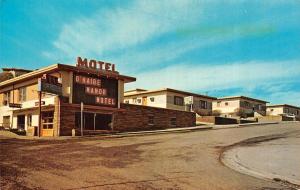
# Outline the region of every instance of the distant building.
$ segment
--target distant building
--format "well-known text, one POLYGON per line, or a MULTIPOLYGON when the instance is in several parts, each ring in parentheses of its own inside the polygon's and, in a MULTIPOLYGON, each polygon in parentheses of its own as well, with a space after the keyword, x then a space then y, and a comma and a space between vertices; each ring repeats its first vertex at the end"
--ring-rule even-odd
POLYGON ((248 117, 261 116, 265 116, 266 114, 266 105, 267 101, 257 99, 244 96, 230 96, 232 97, 227 97, 219 98, 213 102, 213 111, 216 115, 217 112, 220 116, 229 117, 248 117))
POLYGON ((3 72, 0 73, 0 82, 13 78, 20 76, 27 73, 32 72, 32 70, 21 69, 15 68, 2 68, 3 72))
POLYGON ((278 115, 292 117, 300 118, 300 107, 295 106, 286 104, 279 104, 275 105, 268 105, 267 108, 267 115, 271 115, 275 116, 278 115))
POLYGON ((164 89, 153 90, 137 89, 124 92, 124 103, 140 105, 156 107, 165 108, 184 111, 193 111, 201 115, 207 115, 211 114, 212 110, 212 102, 217 99, 214 97, 199 94, 183 91, 173 89, 169 88, 162 88, 164 89))

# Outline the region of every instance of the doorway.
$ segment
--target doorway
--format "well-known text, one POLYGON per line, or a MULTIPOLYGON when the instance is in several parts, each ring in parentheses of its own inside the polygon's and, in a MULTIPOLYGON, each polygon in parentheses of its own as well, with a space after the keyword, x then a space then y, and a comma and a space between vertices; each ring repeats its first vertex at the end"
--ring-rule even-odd
POLYGON ((24 130, 25 128, 25 115, 18 115, 17 118, 17 128, 20 129, 24 130))
POLYGON ((54 136, 53 121, 54 123, 54 111, 44 111, 46 112, 42 112, 42 120, 41 122, 42 126, 41 135, 44 136, 54 136))

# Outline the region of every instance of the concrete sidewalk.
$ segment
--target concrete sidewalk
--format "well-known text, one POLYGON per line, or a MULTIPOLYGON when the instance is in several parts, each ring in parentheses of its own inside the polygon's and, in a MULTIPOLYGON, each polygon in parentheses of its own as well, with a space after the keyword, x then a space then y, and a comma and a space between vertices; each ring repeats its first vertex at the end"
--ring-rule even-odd
POLYGON ((172 128, 160 130, 144 131, 128 132, 124 132, 108 134, 103 134, 97 135, 95 136, 110 137, 118 137, 135 136, 147 135, 156 134, 174 133, 181 133, 194 131, 201 130, 209 130, 213 128, 213 126, 206 125, 202 125, 202 126, 189 127, 181 128, 172 128))
POLYGON ((21 136, 11 132, 7 131, 0 131, 0 139, 11 138, 23 139, 34 140, 61 140, 79 138, 83 138, 87 137, 88 138, 92 137, 117 138, 125 137, 130 136, 155 135, 154 134, 176 133, 181 133, 194 131, 201 130, 208 130, 214 128, 211 126, 203 125, 201 126, 190 127, 180 128, 172 128, 160 130, 145 131, 127 132, 114 132, 106 134, 102 134, 86 135, 82 137, 80 136, 73 137, 71 136, 49 137, 43 137, 21 136))
POLYGON ((239 124, 223 125, 211 125, 213 126, 212 128, 216 130, 221 129, 234 128, 238 128, 251 126, 264 125, 275 124, 279 124, 279 122, 263 122, 259 123, 251 123, 239 124))
POLYGON ((83 138, 99 137, 108 138, 120 138, 130 136, 134 136, 153 135, 157 134, 178 133, 182 133, 195 131, 202 130, 218 130, 222 129, 239 128, 252 126, 265 125, 284 123, 287 123, 285 122, 265 122, 261 123, 248 123, 244 124, 222 125, 216 125, 210 124, 192 127, 178 128, 172 128, 160 130, 145 131, 127 132, 118 132, 106 134, 102 134, 86 135, 83 137, 79 136, 73 137, 69 136, 53 137, 36 137, 20 136, 8 131, 2 132, 4 131, 0 131, 0 138, 8 138, 29 139, 27 140, 32 139, 36 140, 40 139, 47 140, 62 140, 66 139, 83 138))

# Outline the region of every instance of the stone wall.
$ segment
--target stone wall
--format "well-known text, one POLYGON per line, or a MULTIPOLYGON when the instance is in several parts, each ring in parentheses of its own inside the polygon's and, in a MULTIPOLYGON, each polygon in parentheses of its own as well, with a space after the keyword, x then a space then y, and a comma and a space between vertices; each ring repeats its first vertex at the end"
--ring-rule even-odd
POLYGON ((292 121, 295 119, 291 117, 281 116, 278 115, 278 116, 269 115, 269 116, 258 117, 258 122, 273 122, 288 121, 292 121))
POLYGON ((195 112, 190 112, 174 110, 169 109, 152 107, 139 105, 125 104, 121 104, 121 109, 125 110, 114 114, 113 121, 113 127, 114 131, 139 131, 148 130, 161 129, 181 127, 190 127, 195 126, 196 116, 195 112), (171 118, 176 118, 176 125, 171 125, 171 118), (149 120, 152 116, 153 124, 149 123, 149 120))

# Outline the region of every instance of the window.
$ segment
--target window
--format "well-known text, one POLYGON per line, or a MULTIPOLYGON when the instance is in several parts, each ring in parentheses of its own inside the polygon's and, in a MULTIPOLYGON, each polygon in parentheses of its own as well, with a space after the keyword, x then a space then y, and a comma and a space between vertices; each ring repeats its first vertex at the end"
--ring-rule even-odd
POLYGON ((125 100, 125 103, 128 104, 129 104, 129 100, 125 100))
POLYGON ((296 110, 296 115, 299 115, 299 110, 296 110))
POLYGON ((3 116, 3 127, 6 128, 10 128, 11 127, 10 124, 10 116, 3 116))
POLYGON ((221 101, 218 101, 217 103, 217 107, 220 107, 221 105, 221 101))
POLYGON ((272 112, 275 110, 273 109, 269 110, 272 112))
POLYGON ((155 116, 152 115, 148 116, 148 125, 154 125, 154 117, 155 116))
POLYGON ((174 97, 174 104, 176 105, 183 106, 184 98, 183 97, 175 96, 174 97))
POLYGON ((228 106, 230 104, 227 102, 225 102, 225 106, 228 106))
POLYGON ((134 104, 137 103, 137 98, 133 98, 133 102, 134 104))
POLYGON ((8 105, 10 102, 10 91, 4 93, 3 105, 8 105))
POLYGON ((150 101, 153 102, 154 102, 155 98, 154 100, 154 97, 150 97, 150 101))
POLYGON ((287 108, 285 108, 284 111, 284 113, 289 113, 289 109, 287 108))
POLYGON ((246 101, 244 101, 242 105, 241 103, 242 107, 251 107, 250 103, 246 101))
POLYGON ((27 126, 32 126, 32 116, 33 115, 29 114, 27 116, 27 126))
POLYGON ((27 101, 26 100, 26 87, 21 87, 23 88, 19 88, 19 102, 27 101))
POLYGON ((262 110, 262 105, 260 104, 258 104, 258 110, 262 110))
POLYGON ((207 101, 204 101, 200 100, 200 108, 203 109, 207 109, 207 101))
POLYGON ((54 113, 53 111, 50 111, 46 112, 42 112, 42 125, 43 129, 53 129, 53 119, 54 113))
POLYGON ((176 117, 172 117, 170 120, 171 126, 176 126, 176 117))
POLYGON ((141 99, 137 99, 137 103, 141 103, 141 99))

